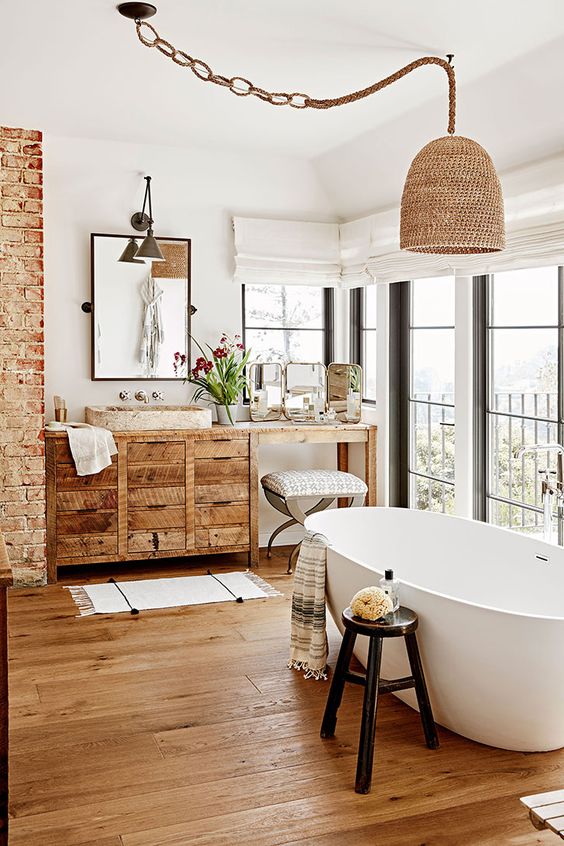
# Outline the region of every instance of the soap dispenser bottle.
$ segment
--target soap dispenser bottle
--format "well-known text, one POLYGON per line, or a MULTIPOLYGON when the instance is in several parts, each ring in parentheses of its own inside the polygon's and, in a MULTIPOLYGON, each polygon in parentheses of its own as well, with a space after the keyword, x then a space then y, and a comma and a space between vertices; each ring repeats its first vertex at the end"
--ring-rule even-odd
POLYGON ((380 580, 379 585, 382 590, 388 595, 392 603, 392 610, 393 612, 399 609, 400 605, 400 599, 399 595, 400 589, 400 584, 398 580, 394 579, 394 574, 392 569, 386 569, 384 577, 380 580))

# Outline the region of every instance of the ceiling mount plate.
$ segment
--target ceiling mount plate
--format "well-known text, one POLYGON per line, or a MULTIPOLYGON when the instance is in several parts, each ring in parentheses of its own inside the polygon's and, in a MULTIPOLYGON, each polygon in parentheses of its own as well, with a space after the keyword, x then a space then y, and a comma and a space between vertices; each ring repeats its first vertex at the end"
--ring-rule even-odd
POLYGON ((150 219, 148 215, 141 212, 137 212, 132 215, 130 221, 132 227, 137 231, 141 232, 145 231, 149 229, 150 223, 150 219))
POLYGON ((135 20, 144 20, 153 16, 157 13, 157 7, 149 3, 137 2, 126 2, 118 5, 117 8, 118 12, 125 17, 135 20))

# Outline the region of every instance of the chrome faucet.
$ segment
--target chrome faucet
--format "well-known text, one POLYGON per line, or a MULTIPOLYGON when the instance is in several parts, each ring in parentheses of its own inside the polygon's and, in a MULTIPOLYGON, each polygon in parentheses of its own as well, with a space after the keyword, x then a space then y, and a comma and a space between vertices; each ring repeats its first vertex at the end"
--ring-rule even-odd
MULTIPOLYGON (((557 471, 552 471, 547 468, 538 471, 542 476, 542 486, 541 490, 543 507, 544 525, 544 540, 552 543, 552 515, 554 499, 556 501, 559 519, 563 517, 564 509, 564 447, 557 443, 524 445, 515 450, 515 458, 520 459, 527 453, 550 452, 557 452, 557 471)), ((558 520, 558 544, 563 545, 562 519, 558 520)))
POLYGON ((148 394, 143 390, 138 390, 135 394, 135 399, 140 402, 142 402, 146 404, 148 404, 150 400, 148 394))

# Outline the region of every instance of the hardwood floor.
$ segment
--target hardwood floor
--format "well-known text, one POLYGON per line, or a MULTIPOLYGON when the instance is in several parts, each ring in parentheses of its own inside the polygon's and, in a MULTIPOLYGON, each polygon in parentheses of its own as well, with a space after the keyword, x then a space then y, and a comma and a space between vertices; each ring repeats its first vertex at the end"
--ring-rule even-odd
MULTIPOLYGON (((380 699, 373 790, 369 796, 356 795, 353 788, 362 690, 347 687, 334 741, 320 741, 319 728, 328 687, 287 669, 291 579, 283 575, 287 559, 279 551, 272 562, 263 561, 260 574, 285 594, 265 600, 144 612, 138 617, 124 615, 77 618, 74 603, 62 584, 9 592, 11 723, 11 846, 299 846, 383 846, 525 846, 558 842, 551 832, 534 832, 517 797, 564 786, 564 753, 520 754, 483 747, 440 729, 441 748, 434 752, 425 748, 418 715, 391 695, 380 699)), ((136 566, 122 565, 69 574, 63 584, 154 575, 151 563, 136 566)), ((243 568, 246 557, 159 563, 159 575, 196 574, 211 565, 217 570, 243 568)), ((334 663, 338 639, 333 631, 330 661, 334 663)))

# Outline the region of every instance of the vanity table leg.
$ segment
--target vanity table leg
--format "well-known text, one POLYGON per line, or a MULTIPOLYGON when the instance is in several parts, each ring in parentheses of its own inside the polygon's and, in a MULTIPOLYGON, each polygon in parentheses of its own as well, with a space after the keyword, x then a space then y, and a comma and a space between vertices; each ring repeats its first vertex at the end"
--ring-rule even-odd
POLYGON ((249 481, 249 541, 250 545, 249 552, 249 567, 258 567, 259 563, 259 519, 258 515, 259 507, 259 491, 258 452, 259 438, 258 433, 251 432, 249 436, 249 470, 250 474, 249 481))
MULTIPOLYGON (((349 444, 345 442, 339 442, 337 445, 337 468, 339 471, 348 472, 349 466, 349 444)), ((349 498, 339 498, 337 504, 338 508, 343 508, 348 506, 349 498)))
POLYGON ((368 487, 368 491, 365 504, 368 506, 375 506, 377 503, 377 487, 376 472, 377 450, 377 430, 374 426, 368 429, 368 438, 365 444, 365 481, 368 487))

